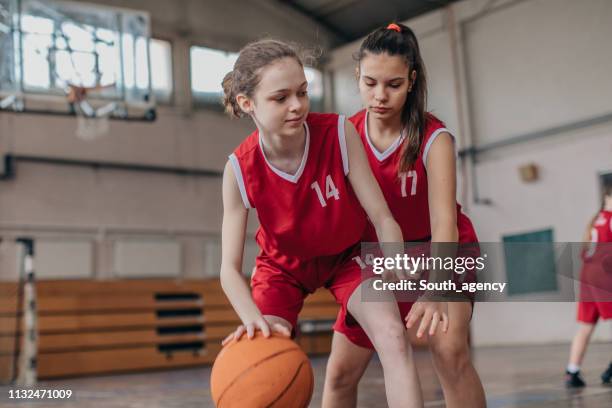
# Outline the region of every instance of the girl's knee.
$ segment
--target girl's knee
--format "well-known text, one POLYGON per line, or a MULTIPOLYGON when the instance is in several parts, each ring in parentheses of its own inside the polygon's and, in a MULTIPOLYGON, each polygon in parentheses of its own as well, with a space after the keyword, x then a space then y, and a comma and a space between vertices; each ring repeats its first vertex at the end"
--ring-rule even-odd
POLYGON ((326 382, 333 390, 343 390, 356 388, 365 368, 361 363, 362 362, 356 363, 348 359, 344 360, 334 359, 330 358, 327 365, 326 376, 326 382))
POLYGON ((401 322, 394 322, 392 321, 382 325, 381 327, 375 331, 372 341, 379 355, 384 359, 384 355, 389 354, 396 357, 399 355, 408 353, 410 350, 410 346, 408 342, 407 332, 404 326, 401 322))
POLYGON ((436 341, 430 342, 430 348, 433 358, 438 366, 451 373, 459 374, 470 362, 470 357, 469 348, 467 342, 459 341, 457 338, 450 341, 436 341))

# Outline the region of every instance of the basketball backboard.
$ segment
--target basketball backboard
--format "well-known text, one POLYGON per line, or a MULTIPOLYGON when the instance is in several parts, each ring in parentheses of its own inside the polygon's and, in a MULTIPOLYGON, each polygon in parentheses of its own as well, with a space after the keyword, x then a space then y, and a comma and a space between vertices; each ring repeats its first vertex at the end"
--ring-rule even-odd
POLYGON ((150 18, 146 12, 75 2, 46 0, 0 0, 0 109, 37 113, 74 114, 74 107, 65 99, 70 87, 99 88, 96 92, 87 96, 88 102, 94 109, 109 106, 111 118, 151 120, 155 119, 155 102, 151 86, 149 47, 150 35, 150 18))

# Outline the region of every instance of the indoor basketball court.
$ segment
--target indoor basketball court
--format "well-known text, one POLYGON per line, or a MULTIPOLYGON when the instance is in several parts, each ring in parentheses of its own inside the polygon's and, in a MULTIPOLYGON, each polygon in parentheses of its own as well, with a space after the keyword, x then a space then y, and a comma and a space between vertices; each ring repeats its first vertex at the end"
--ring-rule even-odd
MULTIPOLYGON (((588 0, 0 0, 0 407, 612 407, 612 1, 588 0), (439 348, 443 330, 417 337, 418 324, 404 333, 423 399, 413 395, 407 379, 399 404, 393 395, 389 357, 361 311, 381 307, 366 291, 345 293, 325 270, 356 261, 363 279, 375 262, 363 237, 349 250, 325 252, 360 223, 348 210, 321 217, 319 235, 310 233, 313 214, 327 214, 348 194, 360 203, 380 240, 390 228, 378 228, 363 192, 367 190, 351 177, 357 172, 351 136, 340 123, 355 124, 355 137, 364 142, 362 163, 383 162, 397 152, 404 152, 406 110, 402 111, 402 133, 383 149, 376 148, 374 123, 385 124, 385 108, 369 106, 363 95, 389 98, 405 83, 392 77, 387 86, 376 75, 394 70, 388 60, 368 72, 371 55, 398 56, 366 48, 372 33, 399 39, 409 26, 419 43, 405 61, 409 73, 421 56, 426 74, 425 111, 441 120, 429 142, 418 140, 422 172, 411 167, 394 181, 401 199, 425 195, 426 211, 435 211, 437 186, 453 186, 458 216, 463 213, 477 236, 477 255, 484 265, 473 280, 459 279, 465 294, 429 303, 440 305, 454 330, 458 318, 451 305, 461 301, 469 305, 464 348, 439 348), (327 174, 329 138, 318 142, 320 123, 298 118, 305 140, 294 174, 270 163, 291 163, 290 156, 275 162, 265 136, 262 106, 282 106, 284 99, 257 95, 265 85, 264 51, 255 51, 252 62, 240 64, 250 44, 265 39, 279 40, 283 56, 300 62, 298 98, 308 98, 310 117, 332 118, 339 167, 334 167, 350 187, 344 189, 327 174), (227 340, 255 306, 261 321, 277 332, 298 311, 291 338, 227 340), (428 168, 437 134, 448 133, 455 165, 445 166, 457 179, 454 183, 428 168), (295 256, 287 243, 293 235, 320 252, 309 270, 311 258, 295 256), (249 140, 255 140, 263 168, 246 167, 249 140), (333 378, 330 359, 334 337, 334 352, 343 357, 345 373, 333 378), (302 194, 310 194, 312 211, 282 211, 284 200, 305 209, 302 194), (318 285, 304 285, 289 268, 299 264, 318 285), (352 389, 350 371, 365 355, 364 372, 352 389), (360 329, 374 354, 361 354, 366 348, 347 333, 360 329), (302 180, 303 190, 287 190, 301 178, 325 171, 322 181, 302 180), (338 332, 353 343, 343 354, 336 350, 338 332), (238 258, 239 284, 223 275, 238 258), (250 65, 257 79, 251 88, 240 88, 250 65), (288 278, 289 285, 274 292, 266 285, 288 278), (263 312, 272 302, 285 301, 279 313, 263 312), (357 404, 338 399, 330 390, 351 394, 357 404), (240 212, 229 212, 228 196, 239 204, 240 212), (228 214, 245 214, 237 228, 228 214), (303 233, 289 230, 303 218, 303 233), (237 239, 225 230, 229 224, 240 232, 237 239), (257 191, 268 192, 269 201, 256 196, 257 191), (475 382, 461 381, 469 370, 475 382)), ((455 239, 437 239, 439 218, 426 216, 429 234, 414 233, 418 243, 453 241, 461 247, 461 220, 453 221, 455 239)), ((422 224, 423 214, 411 213, 406 229, 422 224)), ((402 211, 403 201, 389 202, 384 212, 402 211)), ((417 80, 409 75, 407 101, 417 80)), ((430 131, 421 121, 419 135, 430 131)))

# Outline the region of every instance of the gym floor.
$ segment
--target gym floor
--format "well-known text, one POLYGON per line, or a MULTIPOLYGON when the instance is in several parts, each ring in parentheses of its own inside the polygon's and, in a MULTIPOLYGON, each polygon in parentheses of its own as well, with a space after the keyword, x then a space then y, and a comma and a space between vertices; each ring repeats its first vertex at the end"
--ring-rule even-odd
MULTIPOLYGON (((568 345, 521 346, 480 348, 473 351, 473 358, 484 385, 489 408, 537 407, 574 408, 608 408, 612 406, 612 386, 602 386, 599 377, 612 358, 612 350, 609 344, 591 344, 583 366, 587 387, 581 390, 568 390, 564 388, 562 374, 568 351, 568 345)), ((70 408, 74 407, 103 408, 191 408, 214 407, 210 396, 209 385, 210 367, 203 368, 97 377, 41 382, 37 389, 71 389, 75 393, 71 400, 59 402, 8 403, 4 389, 0 407, 43 407, 70 408)), ((375 358, 370 365, 360 385, 358 406, 364 408, 378 408, 384 406, 385 399, 383 378, 381 366, 375 358)), ((416 356, 427 407, 445 407, 443 397, 427 351, 418 349, 416 356)), ((320 407, 326 361, 326 357, 312 358, 316 382, 311 407, 320 407)))

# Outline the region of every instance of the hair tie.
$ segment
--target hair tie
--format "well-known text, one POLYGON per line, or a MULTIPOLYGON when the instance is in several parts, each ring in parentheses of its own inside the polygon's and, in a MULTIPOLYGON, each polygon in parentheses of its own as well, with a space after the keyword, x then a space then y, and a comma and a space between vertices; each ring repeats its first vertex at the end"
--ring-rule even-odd
POLYGON ((398 25, 394 23, 390 23, 386 28, 386 29, 395 31, 399 33, 401 33, 401 27, 398 25))

